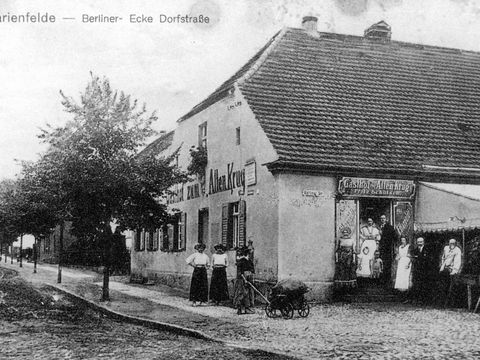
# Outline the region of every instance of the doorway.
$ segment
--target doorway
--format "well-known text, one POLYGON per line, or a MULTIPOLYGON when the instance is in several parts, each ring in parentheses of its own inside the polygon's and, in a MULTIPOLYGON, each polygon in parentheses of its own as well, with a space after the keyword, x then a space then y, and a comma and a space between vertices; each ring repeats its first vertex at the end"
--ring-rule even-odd
POLYGON ((392 203, 390 199, 374 198, 359 198, 359 253, 358 258, 361 271, 357 270, 357 276, 360 281, 370 285, 375 285, 381 287, 391 287, 392 279, 392 265, 394 258, 393 244, 391 239, 384 239, 382 235, 383 230, 382 227, 381 216, 385 215, 387 223, 392 224, 392 203), (386 250, 385 246, 389 247, 386 250))

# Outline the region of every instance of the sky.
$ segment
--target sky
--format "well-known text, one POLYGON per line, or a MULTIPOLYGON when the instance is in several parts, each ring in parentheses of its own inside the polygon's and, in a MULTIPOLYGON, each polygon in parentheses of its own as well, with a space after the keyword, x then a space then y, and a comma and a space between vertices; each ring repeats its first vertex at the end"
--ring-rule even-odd
POLYGON ((480 51, 480 0, 254 0, 75 0, 0 0, 0 178, 12 178, 20 171, 18 160, 35 160, 44 147, 36 137, 46 125, 61 126, 70 116, 63 111, 59 90, 77 99, 89 81, 91 72, 109 79, 113 88, 120 90, 146 104, 149 111, 156 111, 159 119, 154 126, 157 130, 173 130, 177 120, 210 93, 237 70, 279 30, 284 26, 300 27, 302 16, 317 15, 319 31, 359 35, 373 23, 384 20, 392 27, 392 39, 411 42, 480 51), (8 23, 8 15, 23 15, 27 12, 54 15, 57 20, 53 23, 8 23), (209 17, 209 24, 159 23, 161 13, 168 16, 195 14, 209 17), (84 13, 90 16, 105 15, 122 17, 118 23, 86 23, 82 21, 84 13), (154 23, 130 23, 130 14, 152 16, 154 23))
MULTIPOLYGON (((0 178, 14 178, 20 171, 19 160, 34 160, 45 148, 36 137, 46 125, 60 126, 70 118, 63 110, 59 90, 77 99, 88 83, 91 73, 109 78, 113 88, 123 91, 146 105, 149 111, 156 111, 159 119, 154 126, 157 131, 174 129, 177 120, 234 73, 278 31, 284 27, 300 27, 302 17, 308 15, 318 16, 318 31, 360 35, 373 23, 384 20, 392 27, 392 40, 480 51, 480 0, 190 0, 12 0, 0 0, 0 178), (55 15, 54 23, 16 23, 8 20, 8 16, 27 14, 55 15), (209 23, 160 23, 160 14, 168 16, 185 15, 202 15, 209 18, 209 23), (115 23, 92 23, 83 21, 84 16, 117 16, 123 18, 115 23), (131 23, 131 14, 152 16, 153 23, 131 23)), ((25 246, 30 246, 33 238, 25 237, 25 246)))

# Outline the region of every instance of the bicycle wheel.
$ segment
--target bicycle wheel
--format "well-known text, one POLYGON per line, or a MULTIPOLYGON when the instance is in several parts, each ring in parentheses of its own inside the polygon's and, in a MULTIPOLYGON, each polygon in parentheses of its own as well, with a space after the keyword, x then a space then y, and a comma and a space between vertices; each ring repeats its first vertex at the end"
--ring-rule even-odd
POLYGON ((298 310, 298 314, 302 317, 307 317, 309 315, 310 311, 310 307, 308 303, 309 302, 304 301, 301 306, 298 310))
POLYGON ((276 309, 272 308, 273 307, 269 304, 268 303, 265 307, 265 312, 267 316, 267 317, 272 318, 276 316, 276 309))
POLYGON ((281 313, 283 318, 286 319, 290 319, 293 317, 294 311, 293 307, 290 303, 286 303, 280 310, 281 313))

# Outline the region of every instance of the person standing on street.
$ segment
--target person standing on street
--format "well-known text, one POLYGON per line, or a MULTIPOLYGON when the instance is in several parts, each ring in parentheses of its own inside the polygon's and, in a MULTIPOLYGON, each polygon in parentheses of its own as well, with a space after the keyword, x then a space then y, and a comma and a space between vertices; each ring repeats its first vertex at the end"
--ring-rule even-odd
POLYGON ((443 294, 446 299, 452 280, 452 276, 459 274, 461 269, 462 261, 462 256, 461 251, 457 244, 456 240, 452 238, 449 240, 449 244, 445 246, 443 251, 440 269, 440 273, 442 289, 443 294))
POLYGON ((392 275, 392 263, 394 251, 395 244, 397 243, 397 234, 393 226, 387 222, 387 218, 385 214, 380 216, 380 234, 379 249, 380 257, 383 262, 383 271, 382 275, 381 280, 384 284, 390 284, 391 279, 392 275))
POLYGON ((212 275, 210 285, 210 300, 214 302, 217 306, 222 301, 229 300, 228 288, 226 270, 228 266, 228 258, 226 253, 225 255, 225 248, 222 244, 218 244, 214 246, 216 253, 212 255, 212 275))
POLYGON ((407 301, 406 296, 410 286, 411 260, 409 250, 409 245, 405 236, 401 236, 401 243, 398 248, 397 259, 397 270, 395 283, 394 288, 401 292, 404 298, 403 300, 407 301))
POLYGON ((194 248, 197 252, 189 256, 186 260, 187 264, 194 268, 191 281, 189 300, 192 301, 192 305, 196 307, 197 302, 204 303, 208 302, 208 287, 207 268, 209 265, 209 258, 204 252, 205 248, 206 248, 205 244, 197 244, 194 248))
POLYGON ((237 314, 255 313, 252 309, 253 305, 253 299, 251 295, 250 286, 246 281, 253 279, 254 267, 252 261, 248 259, 249 251, 247 247, 243 247, 238 250, 237 263, 236 261, 237 269, 237 275, 234 287, 233 304, 237 309, 237 314))
POLYGON ((380 238, 380 234, 378 229, 374 223, 372 218, 367 218, 367 225, 362 227, 360 231, 360 238, 362 241, 359 254, 358 256, 357 277, 362 278, 371 278, 372 274, 372 268, 371 268, 374 258, 374 254, 378 247, 378 242, 380 238))
POLYGON ((425 305, 428 303, 428 299, 431 287, 431 267, 432 267, 430 250, 425 248, 425 242, 424 238, 420 237, 416 239, 416 247, 411 252, 411 257, 413 262, 412 275, 412 299, 415 303, 425 305))

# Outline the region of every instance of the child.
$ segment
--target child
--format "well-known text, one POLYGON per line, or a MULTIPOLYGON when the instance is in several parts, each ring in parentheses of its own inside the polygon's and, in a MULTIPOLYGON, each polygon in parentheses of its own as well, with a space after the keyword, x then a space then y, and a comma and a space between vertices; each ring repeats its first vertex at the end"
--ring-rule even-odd
POLYGON ((381 276, 383 272, 383 262, 381 258, 380 257, 379 251, 375 251, 374 255, 374 259, 372 259, 372 278, 377 279, 379 279, 381 276))

